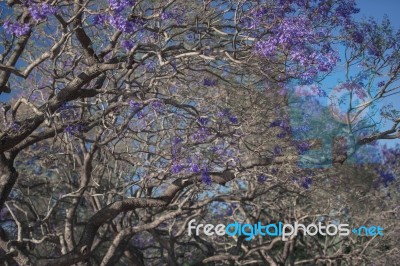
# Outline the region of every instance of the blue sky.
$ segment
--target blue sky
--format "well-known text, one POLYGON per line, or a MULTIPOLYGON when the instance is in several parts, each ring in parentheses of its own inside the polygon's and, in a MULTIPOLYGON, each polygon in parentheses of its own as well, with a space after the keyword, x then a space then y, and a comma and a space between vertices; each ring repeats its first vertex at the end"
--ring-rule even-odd
MULTIPOLYGON (((399 16, 400 8, 400 0, 356 0, 357 4, 360 9, 359 15, 358 13, 356 17, 359 18, 364 18, 373 17, 380 20, 386 15, 388 16, 394 29, 396 30, 400 29, 400 14, 399 16)), ((400 109, 400 95, 396 95, 394 98, 388 99, 384 102, 386 104, 391 103, 399 109, 400 109)), ((389 146, 393 146, 400 143, 400 141, 398 140, 380 141, 380 143, 384 143, 389 146)), ((390 127, 392 123, 389 123, 384 126, 385 129, 390 127)))
POLYGON ((399 14, 400 8, 400 0, 357 0, 356 3, 360 9, 360 13, 356 16, 359 18, 366 17, 374 17, 381 20, 386 13, 392 22, 392 24, 396 29, 400 28, 400 18, 399 14))

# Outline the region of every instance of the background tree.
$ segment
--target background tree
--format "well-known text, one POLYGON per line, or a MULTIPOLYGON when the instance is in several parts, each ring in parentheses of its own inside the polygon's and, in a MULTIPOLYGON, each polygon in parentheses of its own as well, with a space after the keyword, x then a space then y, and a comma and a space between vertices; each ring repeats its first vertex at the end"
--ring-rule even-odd
POLYGON ((370 160, 378 148, 377 139, 398 139, 400 118, 396 106, 372 106, 385 98, 394 97, 398 91, 400 34, 393 31, 389 22, 355 22, 351 16, 358 11, 352 0, 320 1, 142 1, 120 0, 98 1, 9 1, 2 3, 0 65, 0 93, 13 93, 16 97, 3 105, 0 140, 0 262, 9 265, 218 265, 222 264, 313 265, 395 264, 398 258, 398 161, 399 148, 382 147, 382 158, 370 160), (312 222, 380 225, 386 229, 383 237, 296 236, 285 242, 279 238, 261 237, 246 242, 245 237, 188 236, 187 223, 194 218, 200 223, 259 222, 312 222), (327 108, 318 101, 318 97, 328 100, 323 81, 340 61, 348 68, 337 90, 368 101, 346 107, 343 120, 336 123, 326 119, 327 108), (324 129, 333 146, 328 151, 333 160, 315 162, 312 151, 322 147, 319 129, 324 129), (334 140, 337 132, 335 125, 346 132, 346 141, 334 140), (309 88, 313 95, 293 94, 299 88, 309 88), (298 164, 305 159, 310 160, 314 167, 298 164), (379 118, 390 126, 381 126, 379 118))

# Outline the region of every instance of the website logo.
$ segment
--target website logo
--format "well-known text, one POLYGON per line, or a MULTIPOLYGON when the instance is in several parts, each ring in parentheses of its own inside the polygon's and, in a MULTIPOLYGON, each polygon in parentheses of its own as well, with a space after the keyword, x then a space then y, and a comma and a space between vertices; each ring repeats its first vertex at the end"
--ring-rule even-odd
POLYGON ((209 236, 217 235, 220 236, 227 235, 232 237, 235 236, 246 236, 245 240, 250 241, 256 236, 262 236, 281 237, 283 241, 289 240, 291 236, 295 236, 301 233, 306 236, 314 236, 318 234, 325 236, 332 236, 336 235, 343 236, 347 236, 352 233, 358 236, 374 236, 378 235, 383 236, 384 229, 378 225, 379 226, 361 226, 357 228, 350 229, 350 224, 332 224, 324 225, 320 222, 316 224, 313 223, 306 225, 296 222, 293 225, 280 222, 265 225, 260 222, 253 224, 235 222, 227 225, 223 224, 218 224, 215 226, 212 224, 196 224, 196 219, 191 219, 188 224, 188 232, 189 236, 194 235, 198 236, 202 234, 209 236))

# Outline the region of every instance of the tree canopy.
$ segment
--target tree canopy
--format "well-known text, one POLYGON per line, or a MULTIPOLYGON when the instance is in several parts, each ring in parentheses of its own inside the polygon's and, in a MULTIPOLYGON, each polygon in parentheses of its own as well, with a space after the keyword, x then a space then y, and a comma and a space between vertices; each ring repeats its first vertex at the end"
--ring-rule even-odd
POLYGON ((400 107, 397 101, 400 90, 400 31, 393 29, 388 19, 379 22, 373 19, 355 20, 354 15, 359 11, 354 0, 192 0, 112 0, 102 1, 80 0, 10 0, 0 3, 0 99, 7 93, 13 97, 1 103, 0 126, 0 264, 13 265, 395 265, 399 258, 399 203, 400 146, 389 143, 400 138, 400 107), (188 234, 188 222, 194 218, 198 223, 225 224, 237 221, 249 224, 286 222, 363 225, 381 225, 384 229, 384 236, 307 236, 300 234, 285 241, 278 237, 213 236, 188 234))

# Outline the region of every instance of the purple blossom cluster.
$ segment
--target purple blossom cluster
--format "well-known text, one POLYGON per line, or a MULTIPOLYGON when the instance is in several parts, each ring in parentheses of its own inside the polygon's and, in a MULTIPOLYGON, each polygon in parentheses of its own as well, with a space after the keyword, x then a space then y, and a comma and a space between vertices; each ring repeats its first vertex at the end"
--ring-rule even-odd
POLYGON ((273 151, 274 155, 278 155, 276 156, 282 155, 283 151, 281 147, 278 145, 275 146, 273 151))
MULTIPOLYGON (((331 71, 333 67, 338 63, 339 57, 337 51, 334 51, 326 40, 329 33, 326 29, 320 30, 315 22, 319 20, 326 20, 326 17, 317 18, 303 15, 291 16, 283 15, 292 12, 287 10, 278 16, 283 16, 278 23, 270 21, 263 21, 263 16, 258 13, 268 13, 273 11, 267 11, 263 9, 257 9, 253 15, 253 19, 262 24, 268 23, 273 25, 266 35, 258 40, 255 45, 255 52, 258 54, 268 58, 275 58, 283 53, 287 55, 289 65, 287 74, 292 77, 308 80, 312 80, 317 76, 319 72, 324 72, 331 71)), ((299 1, 285 1, 285 5, 290 2, 296 2, 296 5, 303 6, 299 1)), ((314 8, 307 8, 308 12, 314 8)), ((316 8, 316 13, 321 12, 316 8)))
POLYGON ((133 100, 130 100, 129 103, 130 108, 134 111, 140 108, 141 106, 141 104, 140 103, 133 100))
POLYGON ((308 142, 304 141, 302 141, 297 143, 296 142, 296 147, 299 154, 301 155, 305 154, 309 149, 310 151, 310 146, 308 142))
POLYGON ((157 112, 161 112, 164 105, 162 101, 158 100, 153 101, 151 102, 151 106, 153 109, 154 110, 157 112))
POLYGON ((296 96, 313 96, 326 97, 328 96, 325 90, 324 90, 320 87, 314 84, 310 85, 297 86, 295 87, 294 92, 296 96))
POLYGON ((386 187, 392 182, 395 180, 395 176, 390 170, 386 169, 381 169, 375 168, 375 170, 377 173, 379 177, 378 182, 379 183, 383 184, 386 187))
POLYGON ((364 100, 367 98, 367 94, 364 88, 363 89, 363 84, 360 82, 350 81, 348 81, 343 83, 336 89, 339 91, 346 90, 355 94, 359 99, 364 100))
POLYGON ((12 123, 10 128, 12 132, 18 132, 21 128, 21 126, 19 122, 16 121, 12 122, 12 123))
POLYGON ((259 176, 257 180, 259 183, 265 183, 266 179, 267 181, 267 176, 263 174, 259 176))
POLYGON ((130 100, 129 103, 130 109, 134 112, 136 112, 137 117, 141 119, 142 118, 145 116, 143 112, 143 110, 139 110, 142 106, 142 104, 133 100, 130 100))
POLYGON ((281 132, 277 134, 277 137, 282 139, 283 138, 284 138, 289 134, 291 133, 291 127, 289 121, 285 120, 278 119, 270 123, 269 127, 271 128, 278 127, 282 129, 282 131, 281 132))
POLYGON ((171 172, 175 174, 177 174, 183 170, 184 169, 184 165, 180 163, 174 163, 171 168, 171 172))
POLYGON ((152 61, 147 61, 144 65, 145 68, 147 72, 152 73, 154 73, 156 70, 156 62, 152 61))
MULTIPOLYGON (((174 174, 178 174, 183 172, 186 174, 200 174, 203 182, 207 185, 211 184, 211 178, 209 174, 209 169, 212 169, 221 162, 225 162, 229 166, 235 166, 238 159, 238 153, 235 149, 234 143, 230 143, 226 141, 222 141, 216 140, 216 143, 209 148, 203 149, 201 145, 193 145, 193 143, 189 143, 185 144, 182 138, 176 137, 171 142, 171 164, 170 171, 174 174)), ((205 126, 208 122, 208 117, 200 117, 197 121, 199 124, 205 126)))
POLYGON ((386 58, 390 60, 393 59, 398 58, 398 52, 400 34, 394 31, 389 20, 385 17, 380 24, 375 19, 371 18, 367 20, 359 22, 352 22, 348 24, 343 32, 344 36, 348 36, 346 44, 351 47, 356 47, 356 49, 364 48, 365 54, 366 56, 363 63, 376 59, 376 57, 381 57, 386 51, 386 58))
MULTIPOLYGON (((356 7, 356 1, 354 0, 339 0, 341 1, 337 1, 337 6, 334 12, 334 16, 336 17, 336 20, 341 19, 343 23, 344 22, 349 22, 350 18, 350 16, 359 12, 361 10, 360 9, 356 7)), ((328 2, 330 1, 326 0, 325 0, 321 2, 329 3, 328 2)))
POLYGON ((199 128, 191 137, 193 141, 200 143, 202 143, 206 142, 211 135, 211 133, 210 131, 206 126, 208 122, 209 121, 207 117, 201 117, 197 119, 197 121, 200 127, 199 128))
MULTIPOLYGON (((136 2, 132 0, 109 0, 110 14, 97 14, 93 16, 93 21, 94 25, 100 25, 108 23, 115 28, 125 33, 132 33, 138 30, 143 24, 142 20, 136 19, 132 20, 127 18, 127 14, 124 11, 128 8, 132 7, 136 2)), ((130 42, 126 42, 122 44, 125 49, 129 50, 128 46, 132 44, 130 42)))
POLYGON ((29 11, 33 19, 38 21, 46 19, 49 15, 52 15, 56 13, 57 9, 53 6, 47 3, 42 3, 38 4, 34 3, 30 3, 29 6, 29 11))
POLYGON ((198 122, 200 126, 205 127, 209 120, 207 117, 201 117, 197 119, 198 122))
POLYGON ((201 170, 199 165, 195 163, 191 163, 190 167, 190 171, 194 173, 199 173, 201 170))
POLYGON ((359 44, 363 43, 365 39, 364 38, 364 34, 360 31, 356 29, 355 30, 351 30, 350 35, 351 39, 354 43, 359 44))
POLYGON ((112 10, 116 12, 120 12, 124 10, 125 8, 133 6, 135 3, 135 1, 133 0, 109 0, 109 5, 111 9, 112 10))
POLYGON ((304 177, 302 181, 301 186, 306 189, 309 189, 311 186, 313 182, 313 180, 309 177, 304 177))
POLYGON ((383 146, 381 150, 382 157, 381 160, 382 167, 375 167, 375 171, 378 175, 378 180, 377 180, 375 185, 378 186, 383 184, 386 188, 390 183, 396 180, 396 173, 394 169, 396 169, 396 166, 399 162, 398 158, 400 158, 400 145, 398 144, 394 147, 389 148, 385 145, 383 146))
POLYGON ((59 108, 57 111, 60 115, 60 117, 67 121, 71 121, 77 118, 78 114, 75 112, 74 107, 67 103, 63 103, 59 108))
POLYGON ((208 171, 207 170, 207 169, 203 171, 201 175, 202 181, 205 184, 209 186, 212 184, 212 180, 210 175, 208 171))
POLYGON ((78 134, 84 130, 84 126, 80 124, 71 124, 73 125, 69 125, 65 128, 64 132, 71 136, 77 135, 78 134))
MULTIPOLYGON (((256 49, 258 53, 266 57, 275 55, 278 48, 281 47, 285 49, 289 49, 293 47, 297 47, 302 46, 307 43, 315 43, 315 35, 309 19, 304 18, 300 17, 295 18, 286 18, 272 30, 272 34, 265 40, 261 40, 256 43, 256 49)), ((301 52, 300 50, 297 52, 301 52)))
POLYGON ((113 14, 114 15, 109 16, 109 23, 115 28, 125 33, 132 33, 137 29, 135 24, 133 21, 129 21, 126 17, 124 17, 117 13, 113 14))
POLYGON ((300 178, 294 177, 292 177, 292 181, 296 184, 297 184, 305 189, 309 189, 311 186, 313 182, 312 178, 308 177, 309 176, 305 176, 300 178))
MULTIPOLYGON (((304 135, 308 133, 312 130, 312 126, 306 121, 307 122, 306 123, 296 127, 293 127, 292 130, 293 134, 295 134, 297 136, 304 135)), ((307 118, 305 117, 304 116, 305 120, 307 120, 307 118)), ((306 116, 308 115, 304 115, 306 116)))
POLYGON ((175 174, 179 173, 184 167, 183 166, 180 162, 180 160, 182 149, 182 142, 183 142, 182 138, 178 137, 177 137, 173 139, 171 149, 172 159, 173 163, 171 168, 171 172, 175 174))
POLYGON ((386 144, 382 148, 382 156, 384 161, 386 165, 393 165, 397 163, 399 163, 400 153, 400 146, 399 144, 394 147, 390 148, 388 148, 386 144))
POLYGON ((221 142, 209 148, 213 156, 218 158, 222 161, 230 161, 230 165, 233 166, 238 162, 238 152, 236 148, 235 143, 231 142, 229 144, 225 142, 221 142))
POLYGON ((124 40, 121 42, 121 46, 127 51, 130 51, 134 46, 135 42, 132 40, 124 40))
POLYGON ((106 22, 108 18, 107 14, 95 14, 93 17, 93 23, 96 25, 100 25, 106 23, 106 22))
POLYGON ((172 18, 174 14, 170 12, 162 12, 160 16, 160 17, 162 20, 166 20, 172 18))
POLYGON ((210 87, 215 86, 218 84, 218 80, 216 79, 205 78, 203 82, 203 85, 206 86, 210 87))
POLYGON ((222 109, 218 114, 218 117, 224 119, 228 119, 229 122, 233 124, 238 124, 239 122, 237 116, 233 115, 229 109, 225 108, 226 109, 222 109))
POLYGON ((24 35, 28 34, 30 30, 30 26, 28 23, 12 22, 9 20, 5 20, 2 26, 4 28, 5 32, 9 34, 13 34, 19 37, 24 35))
POLYGON ((172 152, 172 161, 171 172, 174 174, 178 174, 185 169, 190 173, 198 174, 201 173, 202 182, 207 185, 212 185, 212 180, 207 169, 208 169, 206 165, 201 166, 199 165, 200 159, 196 156, 191 156, 185 160, 181 157, 183 157, 183 142, 182 138, 178 137, 172 141, 171 154, 172 152))
POLYGON ((378 82, 377 86, 380 87, 386 86, 384 85, 386 84, 385 81, 381 81, 379 82, 378 82))
POLYGON ((206 142, 211 135, 211 133, 207 127, 201 126, 191 137, 193 141, 200 143, 202 143, 206 142))
POLYGON ((4 221, 5 220, 6 220, 8 212, 7 208, 2 208, 0 211, 0 220, 4 221))
POLYGON ((178 24, 182 24, 185 12, 186 11, 182 8, 175 7, 169 10, 164 10, 160 15, 161 20, 165 21, 172 20, 176 20, 174 21, 178 24))

